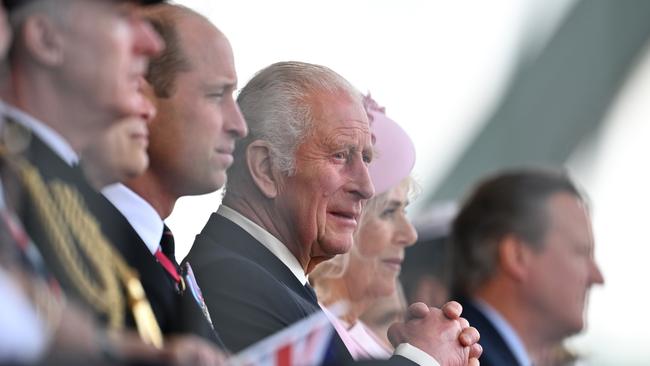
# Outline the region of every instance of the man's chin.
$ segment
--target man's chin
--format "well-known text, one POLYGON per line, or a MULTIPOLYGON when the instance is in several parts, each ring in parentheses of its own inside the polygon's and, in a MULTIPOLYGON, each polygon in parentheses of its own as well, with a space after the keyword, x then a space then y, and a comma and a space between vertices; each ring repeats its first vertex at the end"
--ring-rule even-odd
POLYGON ((222 188, 226 181, 226 171, 221 169, 215 169, 209 176, 205 176, 200 180, 196 180, 192 192, 187 192, 187 195, 196 195, 209 194, 214 192, 222 188))
POLYGON ((323 256, 329 256, 330 258, 336 255, 344 254, 350 251, 351 247, 352 249, 353 242, 351 239, 339 240, 335 239, 331 240, 322 241, 320 247, 323 256))
POLYGON ((306 272, 304 273, 308 274, 315 268, 322 263, 335 257, 333 256, 313 256, 315 257, 311 257, 310 261, 307 266, 306 272))

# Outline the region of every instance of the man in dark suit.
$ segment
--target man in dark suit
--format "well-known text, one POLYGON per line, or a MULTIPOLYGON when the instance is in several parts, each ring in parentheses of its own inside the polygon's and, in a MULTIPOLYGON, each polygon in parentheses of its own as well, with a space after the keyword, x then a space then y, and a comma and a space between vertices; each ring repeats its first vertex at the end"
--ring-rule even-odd
POLYGON ((147 134, 142 128, 146 121, 123 121, 121 130, 116 130, 86 152, 86 169, 98 189, 103 187, 101 196, 97 195, 91 202, 91 209, 102 221, 103 230, 132 266, 137 270, 163 333, 169 335, 190 333, 202 336, 224 348, 212 326, 198 287, 194 286, 191 271, 187 266, 180 267, 175 260, 173 236, 162 220, 170 214, 177 199, 183 196, 212 192, 223 185, 236 139, 247 135, 246 126, 232 95, 237 81, 231 48, 225 36, 205 18, 190 9, 174 5, 165 4, 146 9, 144 15, 161 35, 166 44, 165 50, 152 60, 142 88, 147 97, 157 106, 158 111, 150 124, 148 158, 145 151, 147 134))
POLYGON ((523 169, 507 171, 488 178, 479 184, 463 205, 453 224, 450 243, 453 270, 452 292, 461 297, 465 317, 481 332, 481 343, 484 349, 480 364, 492 366, 544 364, 543 358, 566 337, 578 332, 583 328, 584 311, 588 292, 592 285, 604 283, 603 277, 594 259, 594 243, 589 216, 584 198, 566 174, 560 171, 523 169))
MULTIPOLYGON (((350 249, 352 238, 363 204, 374 192, 366 166, 372 159, 372 145, 368 121, 359 93, 343 78, 328 68, 300 62, 285 62, 272 65, 261 71, 243 88, 238 100, 251 134, 237 145, 222 206, 209 220, 186 259, 193 264, 215 324, 221 330, 225 345, 237 351, 320 310, 315 294, 307 282, 307 274, 321 262, 350 249)), ((478 334, 459 319, 448 319, 442 310, 425 308, 421 318, 394 327, 393 334, 400 344, 388 364, 467 364, 471 348, 473 357, 478 356, 478 334)), ((352 360, 336 335, 337 351, 328 361, 338 365, 352 360)))

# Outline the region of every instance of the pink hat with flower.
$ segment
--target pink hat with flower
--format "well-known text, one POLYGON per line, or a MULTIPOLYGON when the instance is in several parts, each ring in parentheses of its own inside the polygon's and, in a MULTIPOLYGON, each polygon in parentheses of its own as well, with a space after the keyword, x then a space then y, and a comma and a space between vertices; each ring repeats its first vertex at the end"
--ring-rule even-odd
POLYGON ((363 103, 369 119, 375 153, 372 161, 369 166, 369 173, 374 186, 376 195, 383 193, 394 187, 410 174, 415 162, 415 148, 412 141, 406 132, 394 121, 386 116, 384 107, 380 107, 369 94, 363 98, 363 103))

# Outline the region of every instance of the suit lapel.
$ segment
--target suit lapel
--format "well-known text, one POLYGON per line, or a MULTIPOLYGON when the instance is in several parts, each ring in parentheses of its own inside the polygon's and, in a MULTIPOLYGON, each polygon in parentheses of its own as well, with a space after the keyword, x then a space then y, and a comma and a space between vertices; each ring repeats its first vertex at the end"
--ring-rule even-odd
MULTIPOLYGON (((228 219, 216 213, 213 213, 201 234, 211 238, 205 243, 210 243, 210 245, 216 245, 215 243, 229 250, 239 254, 257 263, 266 269, 278 280, 294 292, 316 306, 318 306, 313 295, 309 292, 284 263, 256 239, 243 229, 228 219)), ((209 263, 213 257, 209 248, 204 248, 204 255, 192 257, 192 266, 198 268, 205 263, 209 263)))
POLYGON ((480 343, 484 350, 480 360, 482 365, 491 366, 503 365, 504 366, 515 366, 519 364, 514 355, 500 334, 489 319, 477 308, 473 304, 471 300, 464 298, 460 298, 459 301, 463 308, 462 316, 469 321, 470 325, 478 329, 481 335, 480 343))

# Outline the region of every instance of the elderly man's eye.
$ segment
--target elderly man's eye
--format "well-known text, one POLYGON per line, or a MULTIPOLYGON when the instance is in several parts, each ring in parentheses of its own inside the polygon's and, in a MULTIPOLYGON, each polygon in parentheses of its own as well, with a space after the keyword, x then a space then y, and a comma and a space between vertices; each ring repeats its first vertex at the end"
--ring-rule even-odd
POLYGON ((371 163, 373 159, 372 154, 368 154, 364 153, 363 156, 363 160, 366 165, 370 164, 371 163))
POLYGON ((340 152, 335 153, 331 156, 336 160, 340 160, 342 161, 347 160, 348 154, 347 152, 342 151, 340 152))

